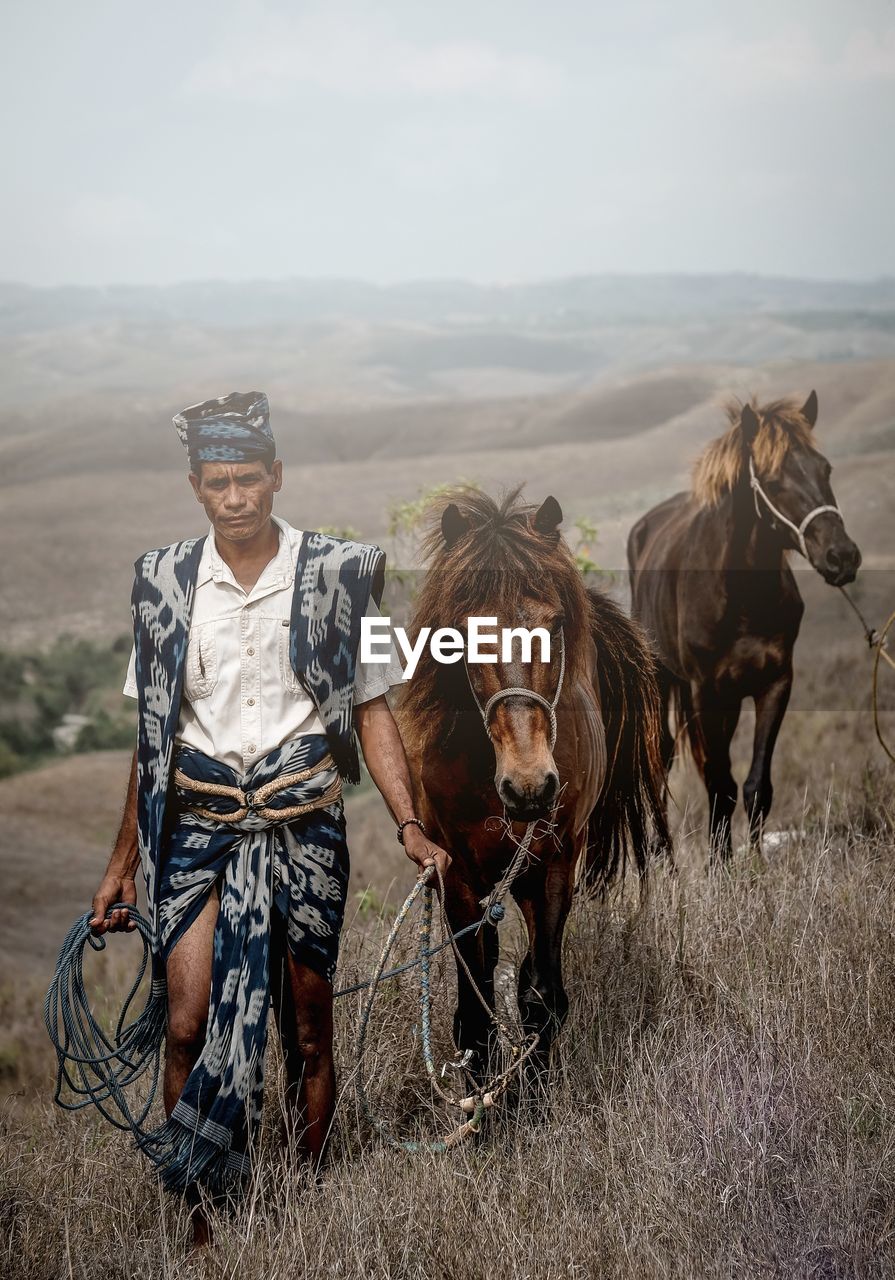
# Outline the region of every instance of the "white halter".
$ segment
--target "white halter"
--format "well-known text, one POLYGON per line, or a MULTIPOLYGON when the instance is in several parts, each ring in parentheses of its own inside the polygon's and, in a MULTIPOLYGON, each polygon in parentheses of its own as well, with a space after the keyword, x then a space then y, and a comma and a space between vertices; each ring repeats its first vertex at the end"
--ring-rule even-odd
POLYGON ((773 504, 761 485, 755 473, 752 457, 750 453, 749 462, 750 485, 753 492, 757 518, 762 518, 758 500, 760 496, 774 518, 789 528, 794 534, 803 557, 810 560, 806 545, 805 532, 812 521, 818 516, 827 512, 835 514, 844 522, 841 511, 836 505, 821 505, 811 510, 798 526, 790 520, 773 504))
POLYGON ((560 651, 560 668, 554 696, 551 701, 529 688, 516 686, 499 689, 488 701, 483 709, 473 685, 467 664, 464 657, 464 664, 473 698, 481 714, 486 732, 491 737, 490 724, 491 714, 495 706, 504 699, 511 697, 524 698, 541 706, 547 714, 550 727, 550 748, 552 752, 557 736, 557 725, 556 708, 559 701, 563 685, 565 672, 565 654, 564 633, 561 629, 559 633, 560 651))

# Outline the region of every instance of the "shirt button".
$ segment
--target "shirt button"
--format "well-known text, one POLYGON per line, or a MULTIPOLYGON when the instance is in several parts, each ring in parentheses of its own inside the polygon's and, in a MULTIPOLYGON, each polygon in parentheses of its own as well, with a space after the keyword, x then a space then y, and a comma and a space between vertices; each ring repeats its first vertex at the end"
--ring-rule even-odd
POLYGON ((289 625, 289 620, 284 618, 281 622, 281 626, 284 627, 288 627, 289 625))
POLYGON ((247 748, 248 754, 253 754, 256 752, 256 748, 255 744, 250 744, 247 748))
POLYGON ((255 651, 253 647, 248 647, 250 648, 247 648, 246 652, 248 656, 254 656, 255 651))
POLYGON ((255 701, 254 697, 250 697, 245 701, 247 701, 247 705, 252 706, 254 705, 255 701))

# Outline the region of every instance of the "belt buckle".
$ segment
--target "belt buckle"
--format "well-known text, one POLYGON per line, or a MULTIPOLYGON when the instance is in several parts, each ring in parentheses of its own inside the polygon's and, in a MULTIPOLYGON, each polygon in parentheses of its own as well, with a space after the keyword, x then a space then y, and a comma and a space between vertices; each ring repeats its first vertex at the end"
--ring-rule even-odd
POLYGON ((257 812, 256 804, 255 802, 256 792, 252 790, 243 793, 245 805, 253 812, 257 812))

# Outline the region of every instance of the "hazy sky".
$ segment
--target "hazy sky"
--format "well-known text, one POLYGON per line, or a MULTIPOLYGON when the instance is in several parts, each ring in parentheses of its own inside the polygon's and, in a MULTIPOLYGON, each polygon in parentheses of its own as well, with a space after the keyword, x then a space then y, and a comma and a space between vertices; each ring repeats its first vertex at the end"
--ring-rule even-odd
POLYGON ((508 280, 597 271, 749 271, 831 277, 895 274, 895 4, 890 0, 626 0, 389 0, 279 4, 217 0, 32 0, 4 6, 0 91, 6 193, 0 207, 0 278, 41 284, 334 275, 386 281, 426 275, 508 280))

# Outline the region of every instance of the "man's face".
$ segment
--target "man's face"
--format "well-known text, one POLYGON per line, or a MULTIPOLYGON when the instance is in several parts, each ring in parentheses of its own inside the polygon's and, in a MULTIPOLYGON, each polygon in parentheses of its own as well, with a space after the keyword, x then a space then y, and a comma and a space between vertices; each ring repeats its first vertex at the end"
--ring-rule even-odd
POLYGON ((190 483, 209 520, 214 528, 216 538, 237 542, 247 541, 262 530, 270 519, 273 503, 273 495, 280 490, 282 482, 282 463, 275 460, 269 472, 262 461, 249 463, 202 462, 200 476, 190 473, 190 483))

